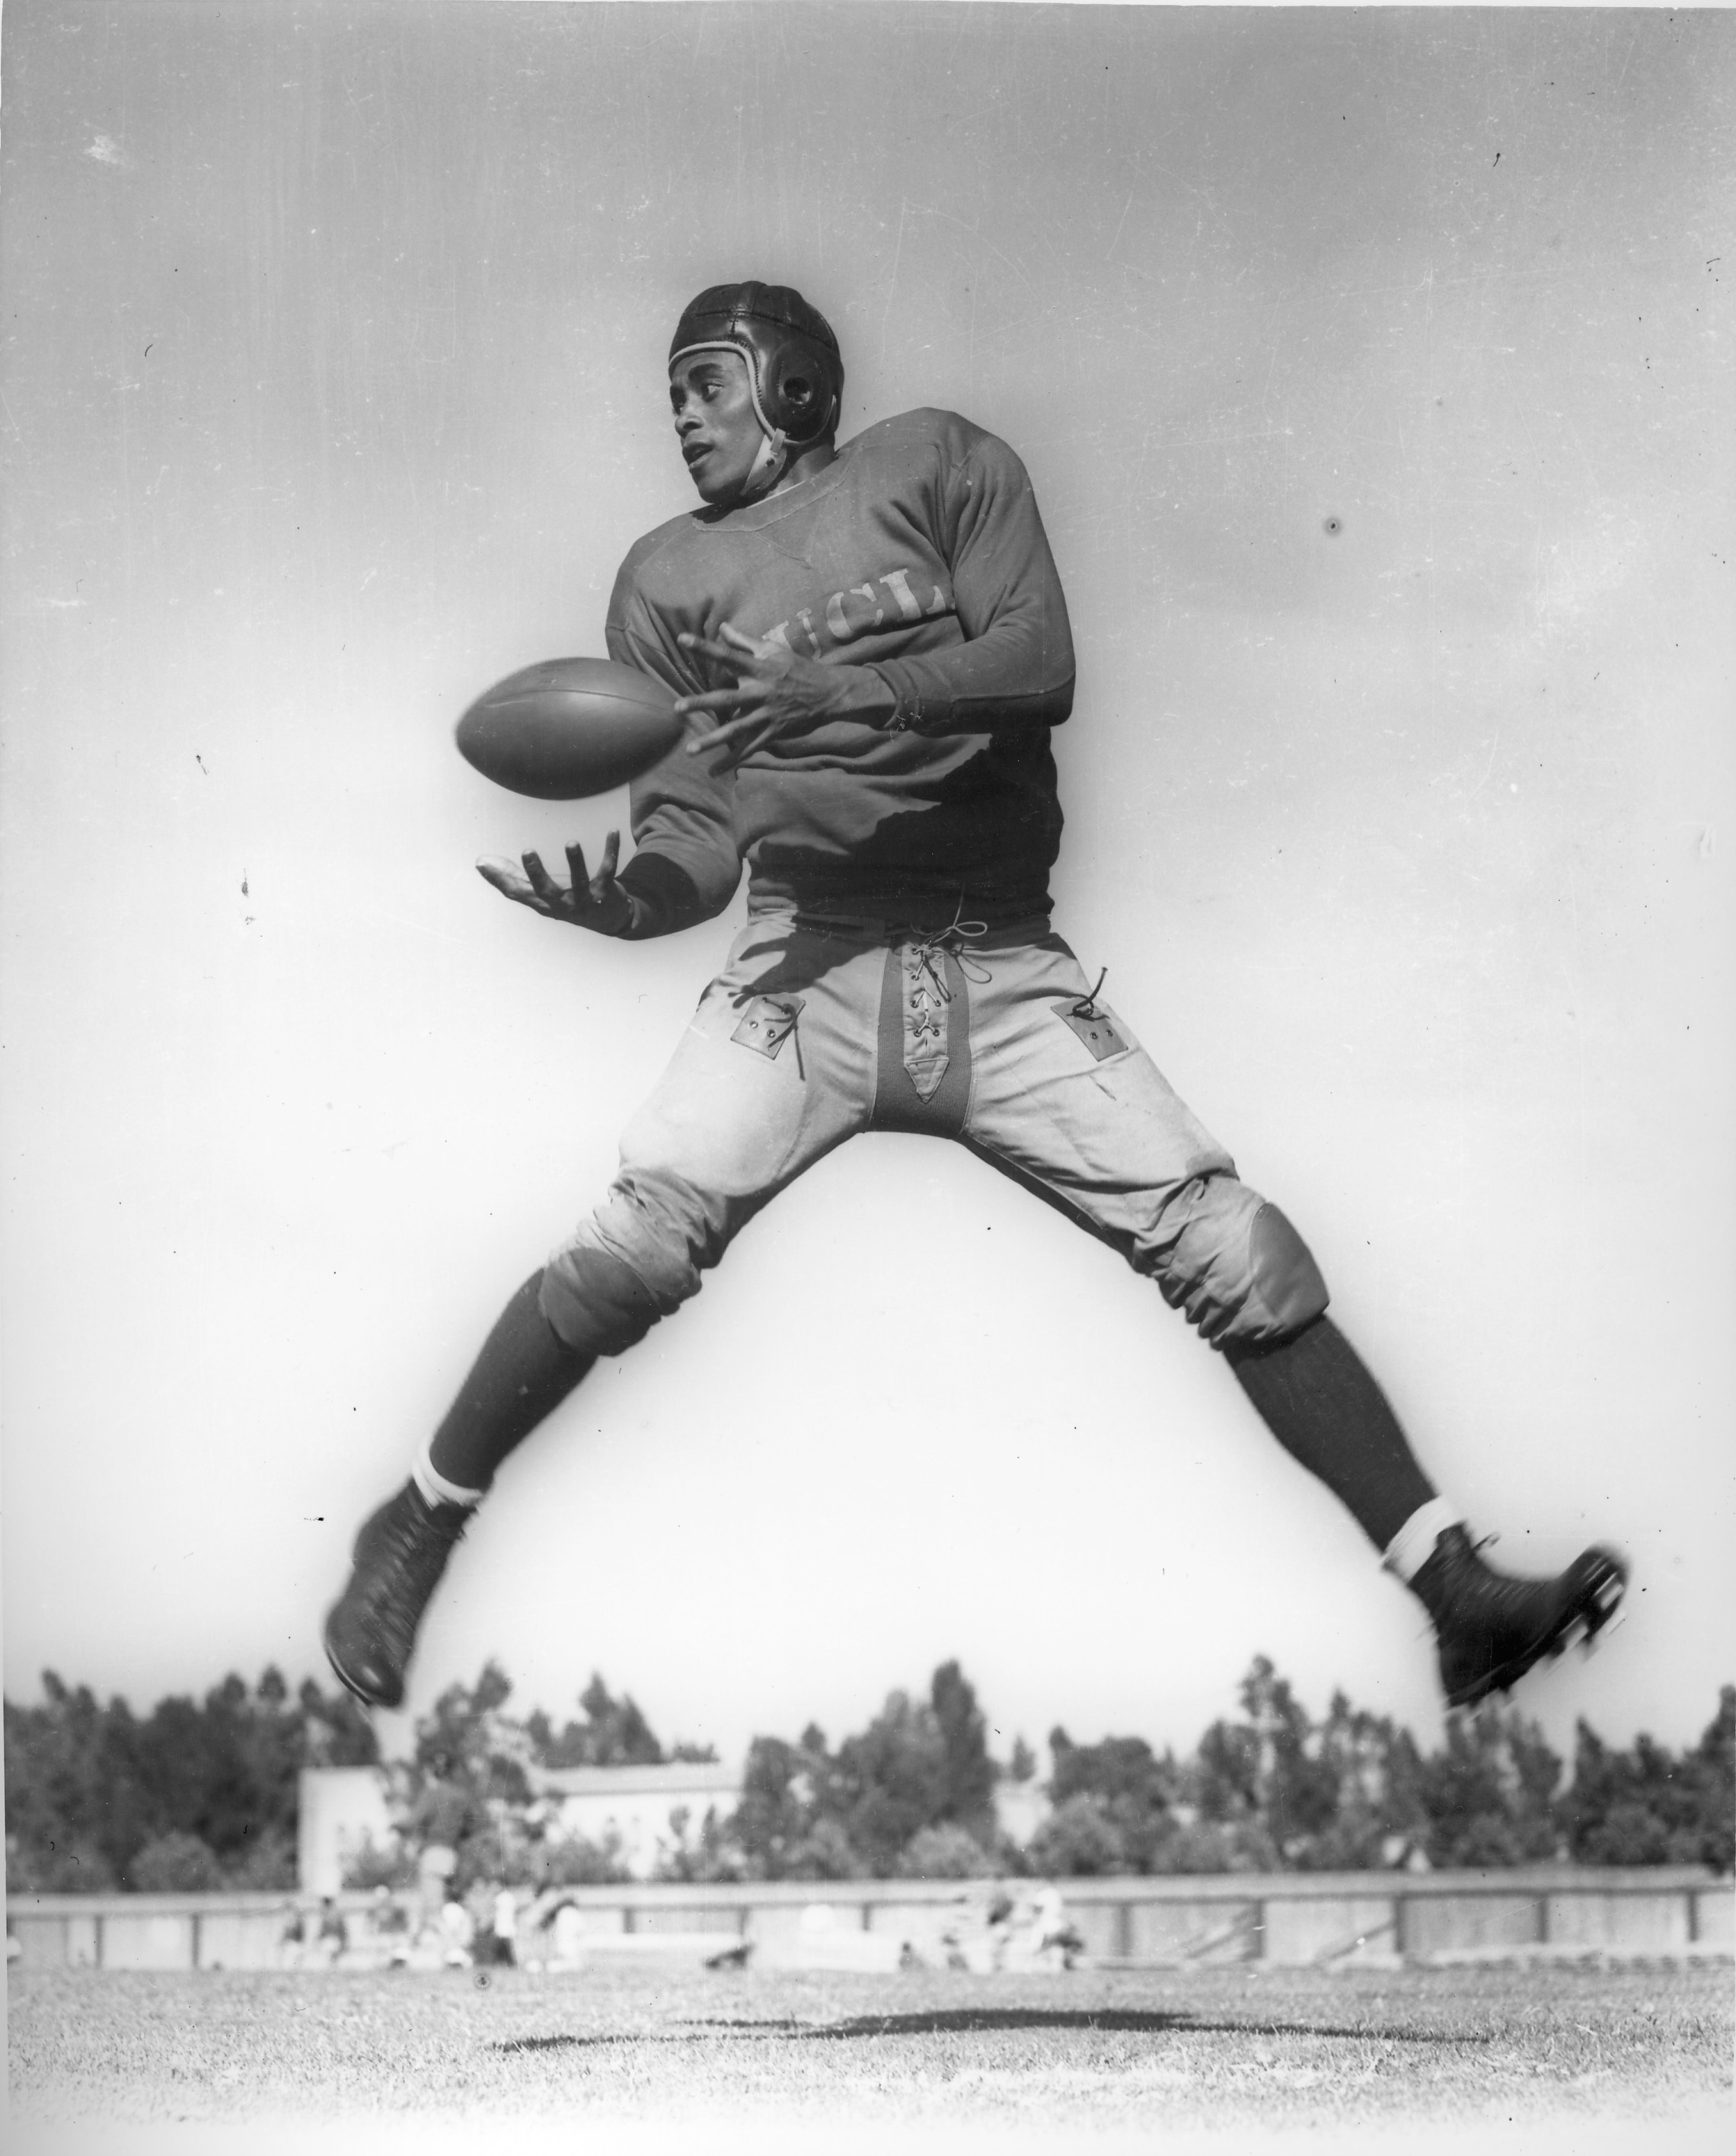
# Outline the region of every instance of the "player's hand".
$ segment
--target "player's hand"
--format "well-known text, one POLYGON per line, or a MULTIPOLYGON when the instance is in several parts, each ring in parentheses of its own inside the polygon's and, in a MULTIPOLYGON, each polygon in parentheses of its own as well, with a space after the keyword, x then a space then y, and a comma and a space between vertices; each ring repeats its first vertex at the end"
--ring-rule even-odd
POLYGON ((504 857, 481 857, 475 865, 483 878, 506 897, 542 915, 610 936, 620 937, 630 927, 633 916, 633 899, 617 880, 620 840, 618 830, 609 833, 597 873, 589 874, 581 847, 576 844, 565 849, 571 877, 570 886, 559 886, 548 874, 536 852, 526 852, 522 857, 522 868, 504 857))
POLYGON ((822 720, 848 712, 865 715, 878 702, 891 709, 891 691, 860 668, 828 667, 794 653, 786 644, 745 634, 725 621, 715 639, 684 633, 678 640, 685 649, 731 671, 734 685, 677 700, 674 710, 689 725, 689 753, 719 748, 725 752, 719 769, 730 769, 778 736, 804 729, 822 720))

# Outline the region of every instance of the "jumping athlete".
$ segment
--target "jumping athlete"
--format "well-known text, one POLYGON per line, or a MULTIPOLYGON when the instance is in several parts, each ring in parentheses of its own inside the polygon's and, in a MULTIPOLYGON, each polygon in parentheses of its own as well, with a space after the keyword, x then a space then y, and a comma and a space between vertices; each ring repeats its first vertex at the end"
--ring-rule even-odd
POLYGON ((632 788, 632 859, 622 869, 613 833, 593 874, 574 845, 564 886, 531 855, 478 865, 505 896, 549 918, 628 940, 669 934, 720 912, 749 868, 748 919, 665 1073, 622 1137, 620 1171, 602 1203, 511 1299, 406 1484, 365 1522, 325 1640, 336 1675, 366 1703, 397 1707, 421 1618, 453 1547, 504 1460, 604 1356, 620 1354, 698 1289, 740 1226, 807 1167, 858 1131, 893 1129, 955 1138, 1108 1241, 1219 1352, 1279 1444, 1332 1490, 1432 1618, 1447 1704, 1472 1705, 1609 1620, 1626 1581, 1621 1558, 1592 1548, 1553 1580, 1498 1573, 1423 1471, 1375 1380, 1327 1314, 1328 1291, 1305 1244, 1280 1210, 1238 1179, 1232 1158, 1180 1100, 1050 926, 1048 880, 1062 828, 1049 732, 1070 715, 1074 667, 1066 607, 1027 472, 1008 446, 955 413, 924 408, 879 424, 836 446, 844 369, 831 327, 794 290, 751 282, 704 291, 680 316, 668 366, 675 432, 702 506, 641 539, 621 567, 607 619, 609 654, 673 686, 690 737, 632 788))

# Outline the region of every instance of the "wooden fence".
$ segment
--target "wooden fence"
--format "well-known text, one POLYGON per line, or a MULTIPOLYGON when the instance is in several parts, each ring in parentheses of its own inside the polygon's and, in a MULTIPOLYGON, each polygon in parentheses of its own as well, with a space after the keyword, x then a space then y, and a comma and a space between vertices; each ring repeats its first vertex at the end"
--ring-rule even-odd
MULTIPOLYGON (((1732 1952, 1736 1938, 1732 1883, 1699 1868, 1598 1869, 1553 1866, 1513 1871, 1093 1878, 1060 1881, 1068 1913, 1094 1960, 1112 1964, 1169 1966, 1228 1961, 1325 1965, 1576 1952, 1628 1957, 1732 1952)), ((306 1897, 233 1893, 116 1896, 14 1895, 8 1902, 8 1929, 18 1938, 22 1964, 112 1969, 259 1969, 282 1965, 288 1917, 306 1897)), ((981 1883, 856 1881, 698 1886, 659 1883, 571 1889, 590 1937, 667 1934, 670 1945, 698 1934, 783 1945, 795 1938, 812 1904, 829 1904, 833 1929, 930 1937, 967 1894, 981 1897, 981 1883)), ((336 1902, 358 1932, 376 1902, 366 1894, 345 1893, 336 1902)))

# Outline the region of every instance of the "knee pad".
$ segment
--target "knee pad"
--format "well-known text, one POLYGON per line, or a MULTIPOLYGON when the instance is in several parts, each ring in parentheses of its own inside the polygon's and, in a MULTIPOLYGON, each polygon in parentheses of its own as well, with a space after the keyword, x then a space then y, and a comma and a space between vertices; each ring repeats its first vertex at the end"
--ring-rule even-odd
POLYGON ((663 1312, 651 1291, 627 1263, 594 1245, 574 1241, 552 1255, 544 1268, 539 1296, 540 1312, 560 1339, 574 1352, 595 1356, 616 1356, 642 1339, 663 1312))
POLYGON ((1324 1312, 1329 1298, 1325 1284, 1305 1244, 1281 1211, 1232 1176, 1213 1175, 1189 1186, 1180 1201, 1185 1216, 1162 1238, 1160 1259, 1152 1266, 1161 1291, 1214 1346, 1232 1342, 1273 1344, 1294 1335, 1324 1312))
POLYGON ((670 1313, 699 1289, 701 1264, 714 1261, 701 1209, 689 1202, 684 1188, 665 1179, 622 1175, 597 1210, 550 1258, 545 1268, 540 1307, 556 1334, 578 1353, 616 1355, 639 1342, 659 1317, 670 1313))
POLYGON ((1274 1342, 1292 1337, 1325 1312, 1329 1299, 1329 1291, 1310 1251, 1287 1217, 1275 1205, 1263 1202, 1252 1223, 1249 1237, 1249 1263, 1252 1282, 1251 1302, 1262 1306, 1265 1319, 1258 1332, 1243 1332, 1236 1337, 1274 1342))

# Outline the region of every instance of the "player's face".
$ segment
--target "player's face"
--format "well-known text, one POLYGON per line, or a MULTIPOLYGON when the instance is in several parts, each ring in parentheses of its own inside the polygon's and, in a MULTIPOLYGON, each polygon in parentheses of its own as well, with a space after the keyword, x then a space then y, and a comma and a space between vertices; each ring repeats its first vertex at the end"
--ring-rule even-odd
POLYGON ((746 361, 734 352, 693 353, 678 362, 670 373, 670 396, 675 428, 684 461, 699 495, 710 505, 727 504, 740 498, 765 437, 753 408, 746 361))

